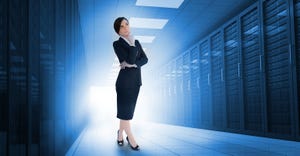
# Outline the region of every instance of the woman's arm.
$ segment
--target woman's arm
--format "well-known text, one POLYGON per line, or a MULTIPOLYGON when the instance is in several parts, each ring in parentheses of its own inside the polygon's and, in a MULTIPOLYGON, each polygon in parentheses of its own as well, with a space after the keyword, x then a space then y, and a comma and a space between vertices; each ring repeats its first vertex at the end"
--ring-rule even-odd
POLYGON ((120 65, 121 70, 122 69, 125 69, 125 67, 132 68, 137 68, 137 65, 135 64, 129 64, 125 61, 123 61, 120 65))
MULTIPOLYGON (((130 64, 127 62, 126 61, 126 57, 127 59, 126 55, 127 53, 125 49, 119 45, 117 41, 116 40, 113 44, 114 50, 118 58, 120 63, 120 67, 121 69, 125 69, 125 67, 131 68, 134 67, 136 68, 137 66, 134 64, 130 64)), ((133 50, 137 48, 135 47, 130 47, 131 49, 130 53, 132 51, 135 51, 133 50)))
POLYGON ((118 58, 120 63, 124 62, 126 59, 126 55, 125 57, 126 52, 124 50, 118 43, 118 41, 115 41, 113 44, 113 46, 115 53, 116 54, 118 58))
POLYGON ((137 41, 137 47, 138 45, 141 50, 141 53, 136 59, 135 63, 138 68, 139 68, 144 65, 148 62, 148 59, 145 53, 138 40, 137 41))

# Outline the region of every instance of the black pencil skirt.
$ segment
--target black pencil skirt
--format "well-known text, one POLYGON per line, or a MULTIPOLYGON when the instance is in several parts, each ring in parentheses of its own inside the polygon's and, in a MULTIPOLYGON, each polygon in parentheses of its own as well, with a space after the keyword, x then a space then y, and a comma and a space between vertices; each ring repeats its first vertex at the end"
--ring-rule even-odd
POLYGON ((124 120, 131 120, 133 117, 135 109, 136 103, 140 88, 140 86, 136 87, 130 88, 126 88, 116 87, 117 97, 117 118, 124 120))

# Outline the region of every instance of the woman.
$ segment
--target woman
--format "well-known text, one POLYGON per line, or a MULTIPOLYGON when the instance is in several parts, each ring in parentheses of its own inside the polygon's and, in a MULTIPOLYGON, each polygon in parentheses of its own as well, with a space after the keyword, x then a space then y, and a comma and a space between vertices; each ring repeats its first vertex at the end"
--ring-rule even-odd
POLYGON ((113 43, 114 50, 119 60, 120 64, 120 69, 118 77, 116 82, 117 102, 117 118, 120 118, 120 123, 118 133, 117 143, 121 146, 124 144, 123 137, 123 130, 127 135, 126 139, 133 150, 139 150, 139 147, 135 140, 130 127, 130 121, 133 117, 137 99, 139 92, 140 86, 142 85, 141 80, 141 67, 148 62, 148 59, 139 42, 139 41, 134 39, 130 33, 129 21, 124 17, 120 17, 115 20, 114 25, 114 31, 121 37, 113 43))

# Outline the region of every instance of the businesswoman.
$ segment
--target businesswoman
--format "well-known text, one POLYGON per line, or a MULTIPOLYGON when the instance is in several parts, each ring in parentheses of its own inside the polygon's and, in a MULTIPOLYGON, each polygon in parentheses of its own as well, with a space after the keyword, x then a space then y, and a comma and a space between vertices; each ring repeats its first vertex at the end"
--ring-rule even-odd
POLYGON ((139 42, 132 37, 130 33, 129 21, 124 17, 120 17, 115 20, 114 25, 114 29, 116 33, 120 36, 118 40, 113 42, 113 46, 115 53, 119 59, 120 65, 120 70, 116 82, 117 104, 117 116, 120 120, 117 141, 118 145, 122 146, 124 144, 123 137, 123 130, 127 135, 126 139, 133 150, 139 150, 139 146, 136 142, 131 130, 130 121, 133 117, 135 109, 136 103, 140 88, 142 84, 141 79, 141 66, 145 65, 149 61, 139 42))

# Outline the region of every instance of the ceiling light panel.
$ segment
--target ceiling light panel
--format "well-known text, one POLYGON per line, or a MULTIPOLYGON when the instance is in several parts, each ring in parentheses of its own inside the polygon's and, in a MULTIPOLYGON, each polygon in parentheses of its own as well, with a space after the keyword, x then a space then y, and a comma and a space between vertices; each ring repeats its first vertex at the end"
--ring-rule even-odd
POLYGON ((161 19, 145 18, 138 18, 132 17, 129 19, 130 27, 136 28, 140 28, 155 29, 161 29, 165 26, 168 21, 168 19, 161 19))
POLYGON ((137 0, 136 3, 137 6, 144 6, 155 7, 172 8, 179 8, 180 6, 184 1, 185 0, 137 0))
POLYGON ((155 36, 134 36, 135 39, 139 40, 139 42, 146 43, 152 43, 155 38, 155 36))

